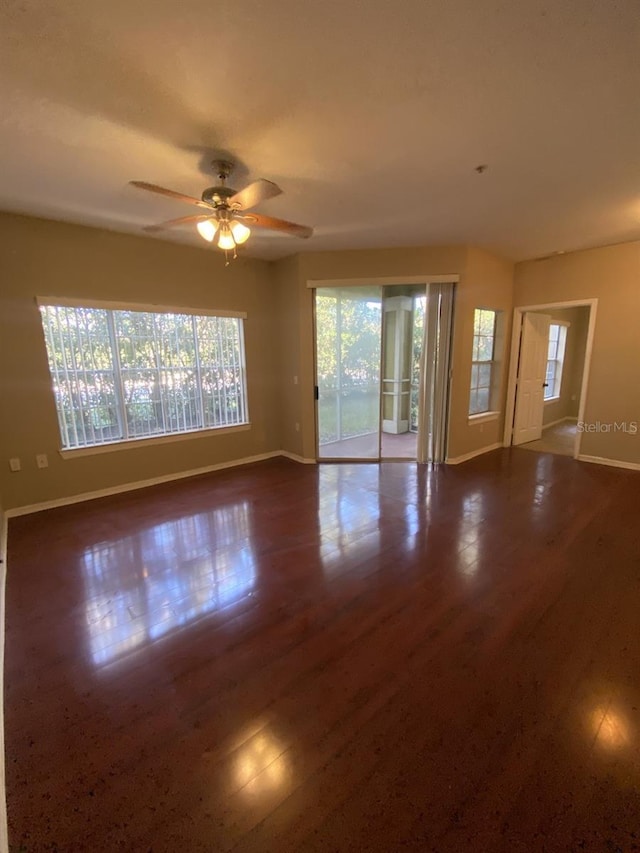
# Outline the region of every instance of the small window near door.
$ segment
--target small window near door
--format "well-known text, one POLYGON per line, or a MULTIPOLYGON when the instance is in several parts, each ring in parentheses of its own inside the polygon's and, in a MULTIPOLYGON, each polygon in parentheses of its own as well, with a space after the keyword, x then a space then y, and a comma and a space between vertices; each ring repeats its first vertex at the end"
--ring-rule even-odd
POLYGON ((496 328, 497 312, 489 309, 475 309, 471 381, 469 411, 469 415, 477 415, 491 411, 492 388, 494 383, 496 328))
POLYGON ((544 400, 550 400, 560 398, 562 376, 566 341, 567 326, 563 324, 551 323, 549 329, 549 334, 548 355, 544 394, 544 400))

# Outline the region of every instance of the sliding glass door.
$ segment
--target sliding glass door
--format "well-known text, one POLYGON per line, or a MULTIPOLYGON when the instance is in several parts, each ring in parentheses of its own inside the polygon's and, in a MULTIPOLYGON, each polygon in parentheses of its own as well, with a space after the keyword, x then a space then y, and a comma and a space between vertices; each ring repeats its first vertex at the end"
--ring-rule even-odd
POLYGON ((380 436, 380 375, 382 334, 382 289, 378 287, 331 288, 317 288, 315 301, 316 323, 317 416, 319 446, 318 455, 320 459, 378 459, 380 436))
POLYGON ((416 459, 421 462, 442 462, 446 454, 450 352, 454 288, 452 283, 411 284, 376 287, 328 287, 315 289, 318 459, 385 460, 416 459))

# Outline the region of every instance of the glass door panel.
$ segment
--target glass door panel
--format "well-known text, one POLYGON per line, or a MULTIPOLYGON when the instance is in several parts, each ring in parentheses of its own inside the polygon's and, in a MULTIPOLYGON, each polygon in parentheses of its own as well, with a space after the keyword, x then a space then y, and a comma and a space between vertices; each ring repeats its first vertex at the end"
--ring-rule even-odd
POLYGON ((319 447, 318 458, 378 459, 380 436, 380 372, 381 352, 382 288, 347 288, 333 287, 316 289, 316 361, 318 392, 317 410, 319 447))
POLYGON ((410 432, 418 433, 419 417, 419 397, 420 375, 425 322, 426 304, 426 295, 417 295, 414 299, 412 335, 411 393, 410 412, 410 432))
POLYGON ((425 294, 425 285, 385 286, 383 293, 383 368, 381 459, 416 459, 418 442, 419 397, 421 358, 424 334, 425 294))

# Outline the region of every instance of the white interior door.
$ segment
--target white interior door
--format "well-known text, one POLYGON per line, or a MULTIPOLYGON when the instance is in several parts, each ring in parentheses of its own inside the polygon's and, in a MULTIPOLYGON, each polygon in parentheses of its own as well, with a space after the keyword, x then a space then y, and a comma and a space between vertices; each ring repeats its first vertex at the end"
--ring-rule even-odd
POLYGON ((542 431, 544 398, 544 386, 546 375, 550 319, 549 315, 527 312, 523 316, 514 421, 513 444, 518 445, 541 438, 542 431))

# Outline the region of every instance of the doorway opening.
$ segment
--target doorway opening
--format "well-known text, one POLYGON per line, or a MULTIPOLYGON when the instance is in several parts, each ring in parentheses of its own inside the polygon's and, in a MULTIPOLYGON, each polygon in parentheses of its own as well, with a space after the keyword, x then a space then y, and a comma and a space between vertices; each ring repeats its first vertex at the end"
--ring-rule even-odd
POLYGON ((590 359, 595 323, 596 299, 583 302, 567 302, 516 309, 515 314, 504 445, 513 444, 527 450, 577 457, 579 453, 581 434, 577 425, 583 419, 590 359))
POLYGON ((316 388, 317 454, 319 460, 399 460, 442 461, 434 456, 434 436, 439 437, 438 449, 444 459, 448 404, 449 364, 454 284, 406 284, 381 286, 349 285, 317 287, 315 291, 316 388))

